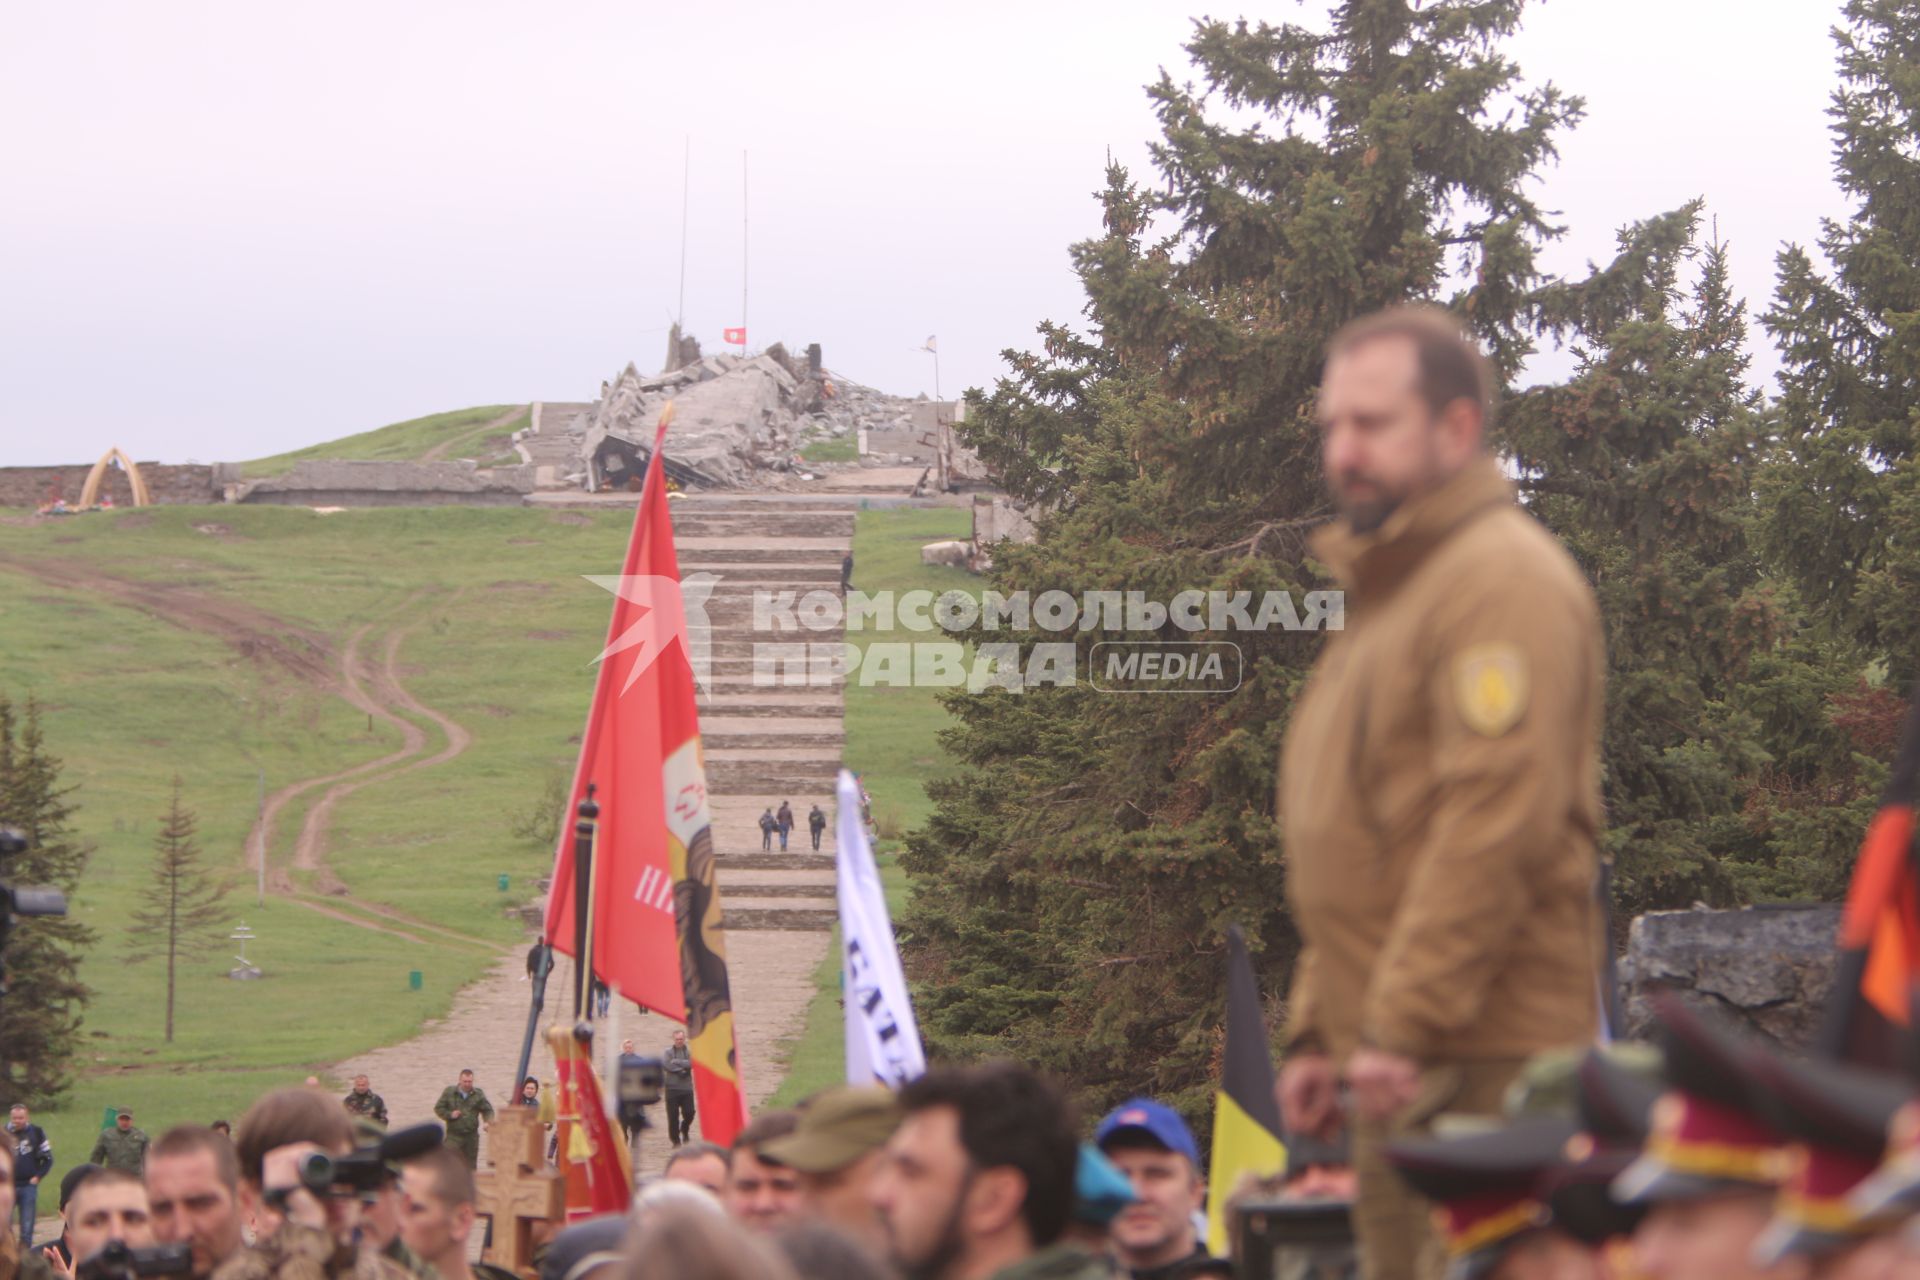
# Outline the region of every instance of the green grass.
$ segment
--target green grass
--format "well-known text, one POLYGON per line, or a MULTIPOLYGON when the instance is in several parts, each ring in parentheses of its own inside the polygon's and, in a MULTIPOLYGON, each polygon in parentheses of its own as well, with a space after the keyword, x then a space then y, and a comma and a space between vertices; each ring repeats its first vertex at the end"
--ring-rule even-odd
POLYGON ((844 437, 815 440, 804 446, 800 451, 800 458, 810 462, 853 462, 858 460, 858 443, 856 438, 850 434, 844 437))
POLYGON ((800 1035, 777 1049, 785 1073, 780 1086, 764 1105, 767 1109, 793 1106, 818 1090, 844 1082, 845 1066, 843 1013, 840 998, 840 930, 834 927, 833 942, 812 975, 817 991, 808 1008, 800 1035))
MULTIPOLYGON (((504 414, 511 406, 491 405, 446 412, 390 425, 242 464, 242 474, 249 479, 283 475, 299 461, 310 459, 356 460, 413 460, 446 441, 458 446, 473 447, 497 437, 502 440, 528 423, 528 414, 499 428, 485 431, 485 424, 504 414)), ((448 457, 464 456, 455 449, 449 449, 448 457)))
MULTIPOLYGON (((845 689, 845 765, 860 776, 872 800, 875 822, 881 831, 876 854, 891 913, 898 915, 911 889, 896 860, 901 834, 925 821, 933 811, 924 786, 957 767, 936 738, 950 718, 937 699, 943 690, 919 686, 860 685, 857 670, 845 689)), ((921 565, 919 551, 923 543, 970 536, 970 513, 961 509, 900 509, 862 511, 857 517, 853 544, 856 588, 869 593, 916 590, 981 592, 983 580, 960 569, 921 565)), ((843 1013, 840 999, 839 936, 836 928, 833 945, 814 975, 816 989, 799 1036, 781 1048, 785 1078, 768 1105, 786 1106, 844 1079, 843 1013)), ((848 641, 863 649, 872 643, 940 639, 931 632, 848 632, 848 641)))
MULTIPOLYGON (((150 1134, 180 1121, 233 1117, 266 1086, 295 1082, 333 1062, 413 1035, 524 932, 504 915, 550 865, 547 845, 510 836, 512 821, 533 807, 553 769, 571 764, 608 613, 607 595, 581 578, 619 562, 632 515, 473 508, 351 510, 324 517, 298 507, 152 507, 0 527, 0 692, 41 700, 48 743, 76 787, 77 831, 97 848, 72 910, 100 935, 81 972, 96 994, 86 1014, 78 1076, 65 1107, 40 1113, 66 1165, 86 1155, 105 1106, 129 1105, 150 1134), (434 935, 426 946, 324 917, 283 899, 257 906, 243 851, 263 772, 267 790, 381 757, 399 745, 398 730, 220 639, 125 605, 73 575, 50 583, 24 565, 157 583, 246 605, 268 635, 312 634, 334 656, 364 627, 368 662, 397 630, 399 678, 415 697, 469 729, 473 744, 451 766, 381 777, 340 802, 327 859, 354 894, 478 940, 470 946, 434 935), (178 773, 208 861, 232 877, 231 912, 259 935, 246 952, 268 975, 261 982, 232 983, 227 945, 182 968, 174 1043, 162 1040, 163 969, 127 963, 126 916, 138 901, 171 779, 178 773)), ((925 819, 924 782, 952 767, 933 738, 945 719, 934 690, 848 687, 847 763, 863 775, 889 832, 925 819)), ((965 534, 964 511, 864 511, 856 529, 856 580, 863 589, 978 588, 970 574, 919 565, 920 543, 965 534)), ((837 960, 829 957, 804 1033, 791 1050, 790 1097, 840 1078, 837 960)), ((307 801, 283 812, 270 860, 284 863, 307 801)), ((880 859, 896 909, 906 891, 885 838, 880 859)), ((428 755, 443 741, 425 721, 428 755)))
MULTIPOLYGON (((861 776, 872 800, 875 822, 882 830, 882 850, 898 844, 889 834, 917 827, 931 815, 932 805, 925 792, 926 783, 952 770, 954 764, 936 739, 949 718, 938 700, 943 690, 921 686, 862 685, 856 670, 845 689, 846 766, 861 776)), ((922 565, 919 548, 929 542, 970 537, 970 511, 954 508, 863 510, 856 519, 854 586, 864 592, 928 590, 938 594, 955 589, 978 597, 983 579, 958 568, 922 565)), ((942 640, 938 633, 898 632, 849 632, 847 640, 864 650, 873 643, 942 640)))
MULTIPOLYGON (((41 700, 49 748, 65 761, 80 833, 97 848, 72 910, 100 935, 81 972, 96 994, 86 1016, 81 1072, 64 1110, 41 1116, 67 1158, 85 1155, 104 1105, 133 1105, 144 1129, 233 1112, 264 1085, 299 1080, 322 1064, 410 1036, 524 932, 504 916, 550 863, 546 845, 509 836, 510 820, 531 807, 553 767, 571 760, 607 618, 606 594, 579 577, 619 562, 631 513, 560 514, 514 509, 356 510, 323 517, 299 508, 241 507, 132 509, 0 529, 0 691, 41 700), (450 766, 375 779, 336 808, 328 861, 355 893, 478 940, 421 944, 329 919, 282 899, 259 908, 242 859, 263 770, 267 789, 378 758, 398 745, 399 732, 319 689, 214 637, 117 604, 82 581, 50 583, 13 565, 58 566, 177 586, 250 606, 268 632, 309 631, 336 653, 364 626, 372 661, 397 629, 399 678, 415 697, 468 728, 473 745, 450 766), (126 916, 138 900, 170 780, 177 771, 208 862, 233 877, 232 911, 258 934, 247 953, 268 975, 260 982, 230 982, 228 946, 182 968, 175 1042, 162 1040, 163 969, 127 963, 126 916), (408 989, 413 969, 423 972, 423 990, 408 989)), ((292 806, 278 824, 272 861, 285 860, 304 806, 292 806)), ((444 740, 426 721, 428 755, 444 740)))

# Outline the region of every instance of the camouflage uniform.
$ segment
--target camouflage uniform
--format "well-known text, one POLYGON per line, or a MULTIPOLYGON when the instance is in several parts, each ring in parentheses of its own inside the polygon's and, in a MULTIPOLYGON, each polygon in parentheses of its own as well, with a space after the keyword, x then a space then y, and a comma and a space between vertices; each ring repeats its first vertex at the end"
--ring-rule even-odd
POLYGON ((388 1125, 389 1119, 386 1105, 382 1096, 369 1090, 364 1092, 356 1090, 345 1095, 342 1101, 346 1110, 353 1115, 368 1118, 383 1128, 388 1125))
POLYGON ((411 1280, 406 1271, 376 1252, 340 1244, 329 1231, 287 1221, 271 1237, 245 1249, 216 1268, 212 1280, 411 1280))
POLYGON ((400 1267, 416 1280, 440 1280, 439 1273, 433 1265, 424 1261, 397 1236, 381 1253, 383 1257, 400 1267))
POLYGON ((138 1175, 142 1175, 149 1138, 140 1128, 132 1127, 123 1132, 116 1126, 102 1130, 89 1158, 90 1162, 108 1168, 120 1169, 138 1175))
POLYGON ((480 1121, 483 1117, 490 1122, 494 1116, 494 1108, 482 1090, 477 1086, 463 1098, 456 1085, 449 1085, 443 1091, 433 1109, 435 1114, 446 1126, 445 1145, 459 1153, 470 1168, 477 1168, 480 1121), (451 1113, 457 1109, 461 1114, 454 1119, 451 1113))

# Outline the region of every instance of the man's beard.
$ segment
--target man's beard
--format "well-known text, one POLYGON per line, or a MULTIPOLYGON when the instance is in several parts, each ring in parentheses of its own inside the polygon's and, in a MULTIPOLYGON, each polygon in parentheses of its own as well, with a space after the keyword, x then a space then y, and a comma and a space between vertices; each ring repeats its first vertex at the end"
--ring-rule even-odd
POLYGON ((1398 499, 1382 498, 1360 502, 1341 504, 1342 514, 1353 532, 1362 535, 1374 533, 1388 520, 1399 505, 1398 499))
POLYGON ((965 1206, 965 1200, 974 1179, 974 1170, 969 1168, 955 1196, 948 1216, 935 1245, 924 1258, 912 1263, 895 1257, 906 1280, 939 1280, 964 1251, 965 1245, 960 1225, 965 1206))

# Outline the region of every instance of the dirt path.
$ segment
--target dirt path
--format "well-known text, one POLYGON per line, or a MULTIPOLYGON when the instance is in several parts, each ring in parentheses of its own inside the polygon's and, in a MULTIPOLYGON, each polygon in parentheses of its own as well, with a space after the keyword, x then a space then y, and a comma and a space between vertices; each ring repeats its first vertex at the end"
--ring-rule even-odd
MULTIPOLYGON (((477 1081, 497 1107, 514 1094, 513 1078, 530 1004, 531 989, 525 977, 525 947, 507 953, 482 979, 460 991, 447 1018, 425 1022, 416 1037, 345 1060, 331 1069, 331 1078, 344 1086, 363 1071, 386 1099, 394 1125, 432 1119, 431 1104, 464 1066, 474 1068, 477 1081)), ((756 1109, 781 1083, 775 1064, 780 1042, 798 1034, 813 990, 812 973, 822 947, 817 936, 789 930, 727 930, 739 1057, 750 1110, 756 1109)), ((619 1019, 618 1036, 633 1039, 639 1052, 656 1054, 665 1049, 676 1024, 665 1018, 636 1012, 629 1004, 619 1019)), ((572 997, 572 966, 569 958, 558 956, 546 993, 542 1027, 568 1024, 572 997)), ((643 1177, 660 1173, 668 1150, 664 1134, 664 1111, 656 1107, 651 1118, 656 1126, 641 1136, 636 1169, 643 1177)), ((544 1082, 554 1079, 553 1061, 542 1040, 536 1044, 530 1070, 544 1082)), ((596 1020, 596 1061, 614 1032, 612 1019, 596 1020)))
POLYGON ((485 439, 490 433, 496 433, 530 411, 530 406, 522 404, 514 407, 470 432, 449 438, 423 452, 417 460, 422 462, 443 460, 453 447, 485 439))
POLYGON ((0 555, 0 566, 65 589, 75 589, 139 611, 186 630, 213 635, 247 659, 278 667, 304 684, 332 690, 335 682, 331 645, 323 635, 236 600, 185 587, 115 577, 81 562, 38 556, 29 559, 0 555))
MULTIPOLYGON (((471 745, 471 733, 453 719, 426 706, 405 689, 398 676, 398 651, 410 627, 403 625, 387 634, 381 666, 368 670, 361 655, 373 623, 354 630, 336 661, 325 636, 237 600, 177 585, 142 582, 110 575, 82 562, 37 556, 31 559, 0 555, 0 567, 67 589, 76 589, 121 606, 134 608, 182 629, 215 636, 247 659, 272 666, 312 689, 343 697, 357 709, 398 729, 403 740, 399 751, 333 773, 290 783, 269 794, 245 844, 247 860, 257 869, 278 818, 289 802, 317 788, 328 788, 304 820, 291 860, 294 867, 313 873, 316 889, 327 895, 346 895, 347 888, 323 861, 327 827, 338 801, 366 784, 453 760, 471 745), (446 738, 445 746, 431 757, 419 758, 428 740, 426 729, 392 710, 394 705, 432 722, 446 738)), ((413 919, 391 908, 357 902, 359 910, 405 928, 388 927, 333 908, 322 913, 359 927, 422 941, 419 932, 470 945, 492 945, 482 940, 413 919)), ((313 910, 322 908, 299 894, 285 865, 272 869, 268 880, 273 891, 313 910)), ((422 596, 416 594, 402 608, 414 613, 422 596)))
MULTIPOLYGON (((412 627, 405 624, 387 633, 379 668, 367 671, 360 663, 360 647, 370 627, 362 627, 352 635, 341 663, 342 694, 357 708, 402 732, 402 747, 396 752, 327 778, 304 781, 275 794, 282 803, 321 784, 327 788, 308 811, 287 863, 273 870, 272 881, 276 893, 294 894, 292 871, 308 872, 318 893, 343 896, 349 891, 325 861, 326 839, 337 803, 365 786, 398 778, 415 770, 443 764, 461 755, 471 744, 471 733, 451 718, 426 706, 403 687, 398 672, 398 651, 412 627), (399 714, 395 707, 432 722, 446 739, 443 748, 432 756, 422 757, 428 735, 415 721, 399 714)), ((278 805, 264 815, 254 847, 257 857, 269 839, 278 805)), ((413 596, 402 609, 416 614, 420 595, 413 596)), ((401 918, 388 908, 377 913, 401 918)))
POLYGON ((402 744, 397 751, 336 773, 298 781, 276 790, 268 799, 247 843, 258 865, 270 853, 271 835, 281 810, 292 800, 318 787, 327 788, 307 812, 287 863, 272 867, 269 882, 275 893, 289 896, 297 892, 291 875, 293 869, 313 873, 316 887, 324 894, 345 893, 345 887, 323 862, 323 840, 337 802, 374 778, 368 776, 414 758, 424 749, 427 733, 416 724, 399 716, 368 694, 361 680, 367 676, 362 667, 360 650, 372 626, 368 623, 351 634, 340 659, 338 692, 355 708, 401 732, 402 744))

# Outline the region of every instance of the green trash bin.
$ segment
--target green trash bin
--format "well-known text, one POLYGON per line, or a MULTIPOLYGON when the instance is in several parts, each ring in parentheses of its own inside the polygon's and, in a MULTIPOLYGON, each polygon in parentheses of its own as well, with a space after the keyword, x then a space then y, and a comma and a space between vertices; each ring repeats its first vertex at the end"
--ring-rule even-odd
POLYGON ((500 874, 498 877, 498 888, 500 892, 504 893, 509 890, 510 879, 508 874, 500 874))
POLYGON ((411 990, 418 991, 423 989, 423 972, 419 970, 412 970, 409 974, 409 987, 411 990))

